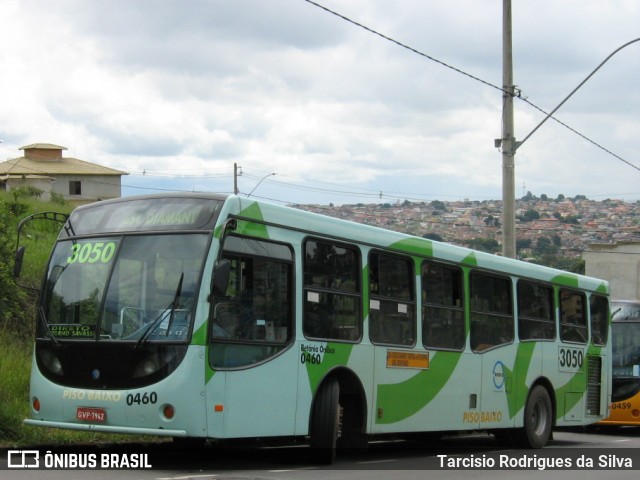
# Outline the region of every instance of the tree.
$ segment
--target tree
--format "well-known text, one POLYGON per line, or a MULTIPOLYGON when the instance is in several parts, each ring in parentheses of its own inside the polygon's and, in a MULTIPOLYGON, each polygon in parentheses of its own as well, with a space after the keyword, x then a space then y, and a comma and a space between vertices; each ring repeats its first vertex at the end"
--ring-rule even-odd
POLYGON ((561 218, 561 223, 570 224, 578 224, 579 222, 579 217, 575 215, 569 215, 561 218))
POLYGON ((489 226, 498 227, 501 225, 499 217, 494 217, 494 216, 490 214, 489 216, 484 219, 484 221, 485 225, 489 226))
POLYGON ((437 200, 435 200, 430 203, 430 204, 432 208, 446 212, 447 210, 446 206, 444 202, 437 200))
POLYGON ((551 239, 547 237, 539 237, 536 242, 536 246, 534 250, 537 256, 550 255, 555 255, 558 249, 553 243, 551 239))
POLYGON ((531 248, 532 243, 532 239, 517 239, 516 242, 516 250, 526 249, 531 248))
POLYGON ((535 199, 536 198, 532 193, 531 191, 527 191, 527 194, 524 196, 522 198, 523 201, 527 201, 527 202, 535 199))
POLYGON ((441 242, 444 241, 442 236, 436 233, 427 233, 422 236, 422 238, 441 242))
POLYGON ((500 250, 500 246, 497 241, 493 238, 482 238, 478 239, 473 239, 468 242, 470 248, 491 253, 496 253, 500 250))
POLYGON ((524 214, 519 217, 518 217, 521 221, 525 222, 529 222, 540 219, 540 215, 536 210, 532 209, 528 209, 524 214))

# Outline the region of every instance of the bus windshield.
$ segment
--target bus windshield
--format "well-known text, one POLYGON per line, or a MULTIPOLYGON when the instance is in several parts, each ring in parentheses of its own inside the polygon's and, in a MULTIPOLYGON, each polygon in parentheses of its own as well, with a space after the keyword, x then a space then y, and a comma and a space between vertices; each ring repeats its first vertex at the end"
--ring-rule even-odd
POLYGON ((167 234, 95 237, 83 239, 63 240, 57 243, 53 252, 45 281, 38 333, 41 338, 52 337, 56 340, 89 340, 98 341, 175 342, 188 341, 195 299, 210 235, 202 233, 194 234, 167 234))
POLYGON ((640 377, 640 321, 626 322, 622 321, 616 322, 614 316, 614 323, 612 324, 613 356, 613 374, 617 377, 640 377))

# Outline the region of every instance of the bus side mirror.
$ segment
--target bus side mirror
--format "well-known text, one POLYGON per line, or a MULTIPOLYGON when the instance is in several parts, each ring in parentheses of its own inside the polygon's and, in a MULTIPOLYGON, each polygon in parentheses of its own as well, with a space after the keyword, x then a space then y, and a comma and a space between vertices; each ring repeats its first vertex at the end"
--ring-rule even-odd
POLYGON ((214 270, 212 284, 212 294, 215 296, 225 296, 229 283, 231 269, 231 265, 230 260, 224 259, 219 261, 214 270))
POLYGON ((16 250, 14 263, 14 267, 13 276, 15 280, 19 277, 20 277, 25 250, 25 246, 21 246, 16 250))

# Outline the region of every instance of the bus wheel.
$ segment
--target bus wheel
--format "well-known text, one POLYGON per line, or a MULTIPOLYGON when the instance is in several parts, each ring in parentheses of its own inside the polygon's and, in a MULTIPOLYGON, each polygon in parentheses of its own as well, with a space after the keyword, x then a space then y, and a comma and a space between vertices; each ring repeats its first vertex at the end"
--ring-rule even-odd
POLYGON ((544 387, 538 385, 533 388, 530 394, 525 407, 524 416, 524 428, 521 435, 521 442, 525 448, 541 448, 545 446, 551 435, 553 419, 553 411, 551 401, 548 392, 544 387))
POLYGON ((334 461, 336 453, 336 447, 339 430, 339 382, 335 379, 331 379, 322 384, 316 396, 313 408, 311 423, 311 446, 314 459, 320 463, 329 464, 334 461))

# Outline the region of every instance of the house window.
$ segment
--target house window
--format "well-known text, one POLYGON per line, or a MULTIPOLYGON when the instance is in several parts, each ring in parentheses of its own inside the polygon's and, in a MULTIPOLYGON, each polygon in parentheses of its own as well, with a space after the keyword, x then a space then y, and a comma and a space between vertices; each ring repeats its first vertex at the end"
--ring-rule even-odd
POLYGON ((69 194, 72 195, 80 195, 82 194, 81 187, 81 181, 70 181, 69 184, 69 194))

